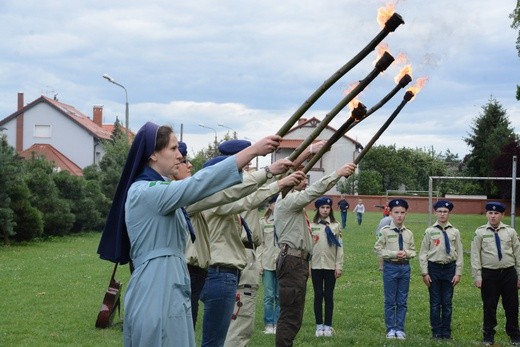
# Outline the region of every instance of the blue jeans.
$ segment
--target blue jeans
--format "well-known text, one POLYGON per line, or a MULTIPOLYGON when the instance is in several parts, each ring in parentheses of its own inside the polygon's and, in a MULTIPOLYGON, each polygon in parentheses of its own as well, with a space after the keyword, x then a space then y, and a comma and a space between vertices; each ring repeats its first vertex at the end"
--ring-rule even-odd
POLYGON ((264 324, 276 324, 278 320, 280 313, 279 295, 278 288, 278 281, 276 275, 276 271, 264 270, 262 279, 264 291, 264 324))
POLYGON ((361 225, 363 216, 363 213, 358 212, 356 213, 357 215, 357 221, 358 225, 361 225))
POLYGON ((411 269, 409 264, 395 264, 385 261, 383 265, 383 282, 384 290, 385 324, 388 332, 392 329, 404 332, 404 326, 407 309, 407 299, 409 290, 411 269))
POLYGON ((456 266, 455 262, 445 265, 428 262, 428 273, 432 281, 429 286, 430 304, 430 320, 433 337, 442 338, 451 338, 452 301, 454 288, 451 282, 455 274, 456 266))
POLYGON ((347 211, 340 211, 342 227, 344 230, 346 226, 347 216, 347 211))
POLYGON ((200 298, 204 304, 204 308, 202 346, 223 346, 231 320, 235 304, 238 280, 238 271, 234 273, 220 271, 210 266, 200 298))

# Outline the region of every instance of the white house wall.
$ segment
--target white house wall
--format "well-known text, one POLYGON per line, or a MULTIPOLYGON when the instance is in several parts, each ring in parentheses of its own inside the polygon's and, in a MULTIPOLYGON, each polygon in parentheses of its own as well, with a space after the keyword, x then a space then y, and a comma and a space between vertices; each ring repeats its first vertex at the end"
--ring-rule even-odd
MULTIPOLYGON (((47 104, 43 103, 39 103, 24 112, 23 145, 23 151, 36 143, 46 144, 50 144, 83 169, 94 162, 94 137, 79 125, 47 104), (51 138, 38 137, 34 137, 34 129, 36 125, 50 125, 51 129, 51 138)), ((8 129, 8 143, 14 147, 16 146, 16 140, 15 136, 16 128, 16 118, 6 124, 8 129)))
MULTIPOLYGON (((324 154, 321 160, 323 171, 315 170, 309 171, 309 184, 311 184, 323 177, 323 176, 332 172, 345 163, 352 162, 355 157, 355 143, 351 141, 346 137, 342 137, 333 145, 331 150, 324 154)), ((312 133, 315 128, 313 127, 303 127, 290 132, 283 139, 292 140, 302 140, 308 137, 312 133)), ((320 134, 317 139, 320 140, 327 140, 332 136, 333 132, 331 129, 325 128, 320 134)), ((292 152, 292 150, 286 149, 280 149, 274 156, 274 160, 286 157, 292 152)), ((339 192, 335 187, 326 194, 335 195, 339 195, 339 192)), ((314 167, 319 167, 319 161, 314 167)))

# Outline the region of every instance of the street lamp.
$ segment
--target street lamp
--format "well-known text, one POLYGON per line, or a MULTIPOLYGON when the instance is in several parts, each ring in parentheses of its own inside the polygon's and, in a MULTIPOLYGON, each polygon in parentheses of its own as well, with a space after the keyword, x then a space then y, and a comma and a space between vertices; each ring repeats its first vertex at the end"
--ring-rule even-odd
POLYGON ((111 77, 107 74, 104 74, 102 77, 111 83, 112 83, 124 89, 125 93, 125 98, 126 102, 125 106, 125 125, 127 137, 128 139, 129 129, 129 111, 128 96, 127 89, 121 84, 117 82, 111 77))
POLYGON ((217 139, 217 132, 214 128, 210 127, 207 126, 201 123, 197 124, 201 127, 209 129, 213 131, 214 133, 214 140, 215 154, 216 156, 218 144, 217 139))
POLYGON ((237 132, 233 129, 224 125, 225 124, 218 123, 217 125, 230 130, 233 131, 234 139, 237 139, 237 132))

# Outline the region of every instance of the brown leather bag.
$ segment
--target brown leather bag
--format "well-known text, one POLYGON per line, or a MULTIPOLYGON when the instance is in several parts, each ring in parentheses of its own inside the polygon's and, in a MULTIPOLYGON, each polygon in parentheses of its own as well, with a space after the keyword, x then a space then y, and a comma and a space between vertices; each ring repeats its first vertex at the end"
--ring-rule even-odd
POLYGON ((116 263, 111 277, 109 285, 104 297, 102 305, 100 310, 95 324, 96 328, 107 328, 111 326, 113 322, 114 317, 116 308, 120 317, 120 305, 122 285, 120 282, 115 280, 115 275, 118 263, 116 263))

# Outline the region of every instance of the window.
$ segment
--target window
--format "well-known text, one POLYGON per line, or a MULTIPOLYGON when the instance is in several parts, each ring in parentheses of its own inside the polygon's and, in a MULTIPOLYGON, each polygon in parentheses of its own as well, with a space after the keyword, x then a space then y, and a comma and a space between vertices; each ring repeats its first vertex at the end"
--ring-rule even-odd
POLYGON ((34 137, 37 138, 50 138, 51 136, 51 126, 49 125, 35 125, 34 128, 34 137))

